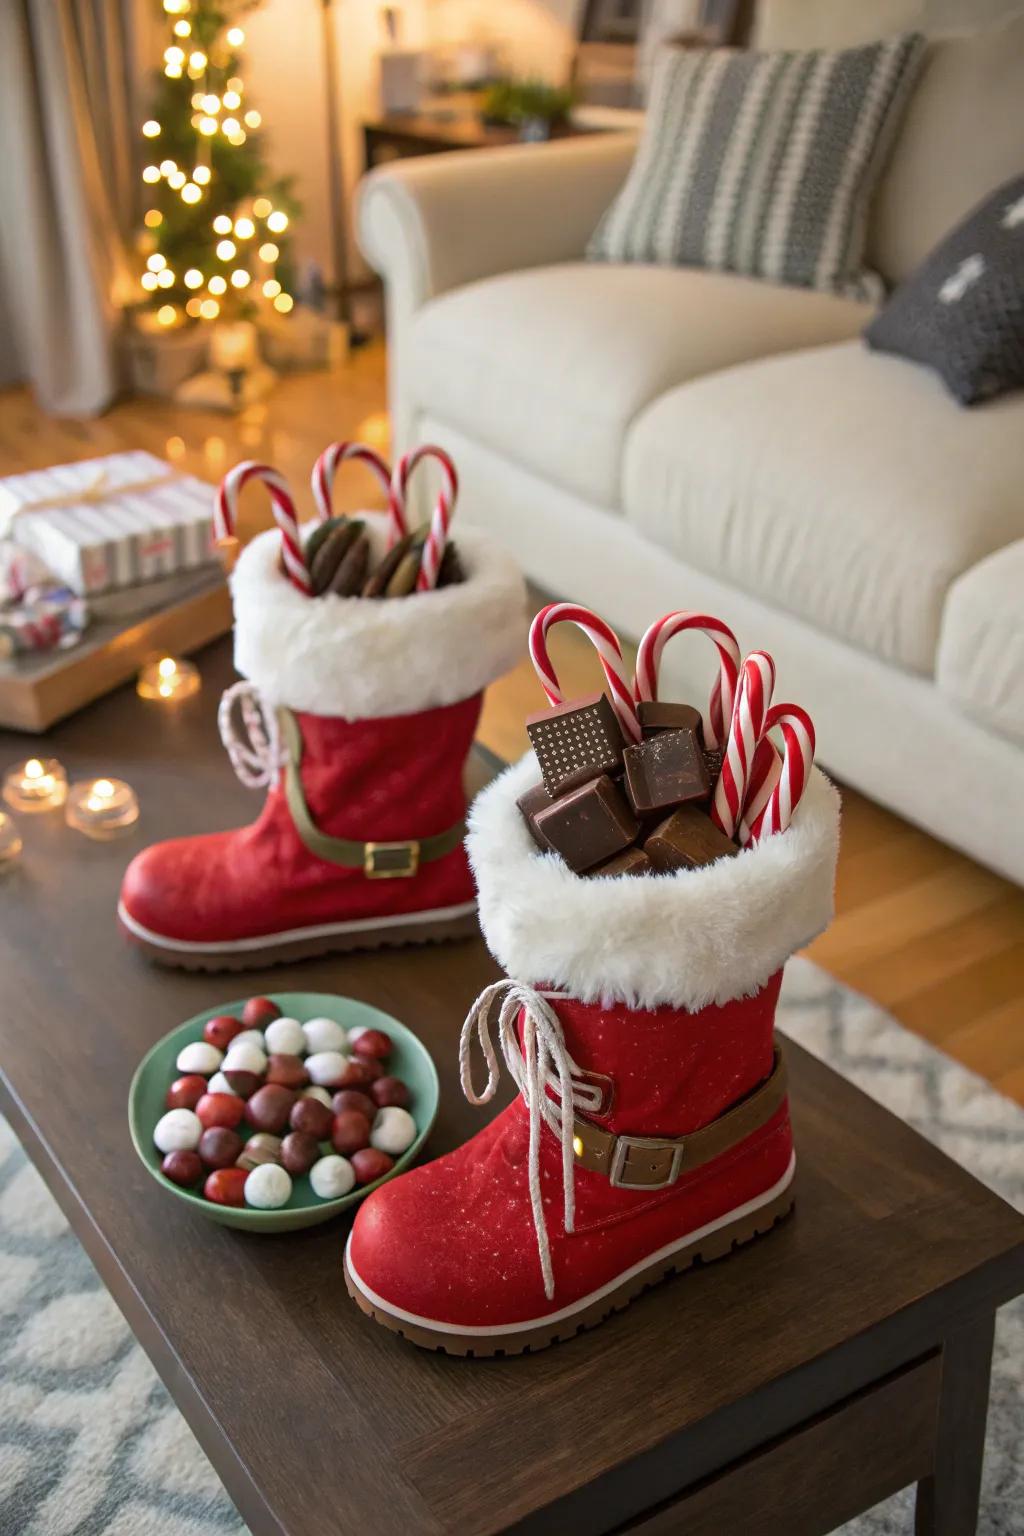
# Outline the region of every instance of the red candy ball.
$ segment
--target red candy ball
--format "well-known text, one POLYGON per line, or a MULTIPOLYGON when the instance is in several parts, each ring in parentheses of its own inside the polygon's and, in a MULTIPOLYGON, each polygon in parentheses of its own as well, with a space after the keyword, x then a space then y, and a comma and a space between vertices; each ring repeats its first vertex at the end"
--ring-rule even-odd
POLYGON ((225 1051, 233 1038, 243 1030, 244 1026, 240 1020, 233 1016, 224 1015, 211 1018, 204 1026, 203 1037, 208 1043, 213 1045, 221 1051, 225 1051))
POLYGON ((197 1074, 191 1074, 177 1078, 168 1089, 165 1102, 168 1109, 184 1108, 194 1110, 199 1101, 207 1092, 207 1079, 197 1074))
POLYGON ((262 997, 251 998, 245 1005, 242 1016, 244 1027, 262 1029, 273 1020, 281 1016, 281 1009, 268 998, 262 997))
POLYGON ((234 1167, 228 1167, 212 1172, 206 1180, 203 1192, 206 1198, 212 1202, 222 1205, 244 1207, 244 1188, 248 1174, 246 1170, 234 1167))
POLYGON ((266 1075, 267 1084, 279 1085, 296 1090, 309 1084, 309 1074, 297 1056, 284 1054, 270 1054, 266 1075))
POLYGON ((366 1147, 353 1153, 350 1159, 358 1184, 368 1184, 381 1177, 394 1167, 394 1159, 374 1147, 366 1147))
POLYGON ((301 1131, 292 1131, 283 1139, 281 1151, 281 1161, 286 1171, 294 1177, 304 1175, 321 1156, 318 1140, 314 1136, 301 1131))
POLYGON ((368 1058, 364 1059, 353 1057, 346 1062, 337 1084, 338 1088, 359 1088, 364 1087, 378 1077, 381 1073, 379 1065, 368 1058))
POLYGON ((195 1107, 195 1111, 205 1129, 217 1126, 233 1129, 238 1126, 242 1119, 244 1111, 244 1105, 241 1099, 231 1094, 214 1092, 204 1094, 195 1107))
POLYGON ((378 1060, 385 1060, 390 1056, 393 1047, 390 1039, 382 1030, 368 1029, 358 1035, 352 1043, 352 1049, 357 1055, 378 1060))
POLYGON ((210 1168, 221 1169, 233 1166, 243 1149, 243 1141, 236 1131, 222 1126, 213 1126, 202 1133, 198 1146, 198 1153, 203 1162, 210 1168))
POLYGON ((334 1094, 332 1100, 332 1108, 335 1115, 342 1114, 348 1111, 354 1111, 364 1115, 372 1122, 378 1106, 368 1093, 355 1089, 344 1089, 334 1094))
POLYGON ((334 1116, 331 1132, 331 1143, 337 1153, 347 1156, 369 1146, 371 1123, 366 1116, 354 1111, 346 1111, 334 1116))
POLYGON ((204 1164, 197 1152, 180 1150, 171 1152, 164 1157, 161 1164, 161 1170, 166 1177, 177 1185, 187 1188, 197 1185, 204 1176, 204 1164))
POLYGON ((277 1134, 282 1133, 288 1124, 290 1113, 296 1099, 295 1092, 279 1084, 267 1084, 256 1091, 247 1102, 245 1109, 245 1120, 257 1130, 277 1134))
POLYGON ((403 1081, 394 1076, 382 1076, 369 1086, 369 1091, 376 1105, 382 1107, 398 1106, 405 1107, 410 1103, 410 1092, 403 1081))
POLYGON ((290 1111, 289 1123, 292 1130, 306 1134, 320 1141, 326 1139, 330 1134, 333 1121, 332 1109, 315 1099, 299 1098, 290 1111))

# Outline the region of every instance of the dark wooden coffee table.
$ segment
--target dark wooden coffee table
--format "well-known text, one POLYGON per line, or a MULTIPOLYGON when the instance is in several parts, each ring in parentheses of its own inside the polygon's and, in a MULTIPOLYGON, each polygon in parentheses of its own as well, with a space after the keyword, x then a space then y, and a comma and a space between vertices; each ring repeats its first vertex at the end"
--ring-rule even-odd
MULTIPOLYGON (((994 1309, 1024 1287, 1024 1220, 887 1112, 796 1046, 789 1047, 799 1168, 797 1214, 776 1232, 729 1259, 660 1286, 596 1331, 532 1357, 474 1363, 418 1351, 367 1321, 347 1297, 341 1273, 346 1220, 290 1237, 256 1238, 217 1228, 161 1195, 132 1153, 124 1109, 137 1059, 168 1028, 219 999, 287 987, 342 991, 395 1012, 429 1043, 442 1077, 442 1104, 432 1149, 448 1149, 482 1123, 458 1091, 455 1042, 466 1006, 496 971, 482 943, 331 960, 222 980, 154 970, 123 946, 113 919, 121 869, 142 841, 241 822, 257 802, 236 784, 216 737, 215 699, 231 674, 226 643, 202 653, 203 695, 174 711, 143 703, 125 689, 55 730, 46 741, 76 775, 116 772, 138 788, 144 812, 138 839, 97 845, 65 829, 58 814, 26 819, 23 864, 0 884, 1 1104, 256 1536, 358 1532, 362 1536, 482 1536, 496 1531, 708 1536, 823 1533, 904 1485, 918 1483, 918 1536, 967 1536, 975 1525, 994 1309)), ((0 734, 0 764, 29 753, 26 738, 0 734)))

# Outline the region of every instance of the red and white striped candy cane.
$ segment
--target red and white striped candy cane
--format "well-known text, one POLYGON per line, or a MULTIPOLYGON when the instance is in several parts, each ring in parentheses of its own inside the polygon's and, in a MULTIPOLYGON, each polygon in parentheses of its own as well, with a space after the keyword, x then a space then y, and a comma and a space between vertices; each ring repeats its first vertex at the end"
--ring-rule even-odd
POLYGON ((274 516, 282 535, 283 557, 286 573, 295 586, 305 594, 311 595, 310 577, 301 548, 297 512, 288 486, 283 476, 271 466, 254 461, 242 461, 225 474, 216 493, 214 520, 214 534, 217 541, 234 539, 237 520, 237 503, 242 487, 250 480, 258 480, 266 485, 272 501, 274 516))
POLYGON ((711 810, 711 818, 727 836, 734 837, 737 832, 753 774, 757 747, 765 731, 765 723, 775 682, 775 667, 772 657, 767 652, 753 651, 744 661, 740 672, 729 733, 720 776, 714 794, 711 810))
POLYGON ((458 489, 458 478, 454 465, 446 452, 437 445, 422 445, 402 456, 395 468, 392 482, 396 497, 404 509, 410 476, 416 467, 427 458, 436 458, 442 469, 442 483, 432 515, 417 582, 417 591, 429 590, 436 586, 458 489))
POLYGON ((311 477, 312 490, 319 517, 323 522, 332 515, 332 490, 335 477, 342 463, 348 461, 362 462, 369 467, 382 485, 387 496, 390 521, 388 543, 388 548, 406 533, 404 509, 393 484, 391 469, 384 459, 371 447, 357 442, 339 441, 329 445, 317 458, 311 477))
POLYGON ((784 745, 780 774, 764 809, 752 824, 751 833, 754 841, 785 831, 789 826, 810 776, 815 750, 815 733, 811 718, 801 706, 783 702, 769 710, 765 722, 766 733, 777 726, 782 730, 784 745))
POLYGON ((626 738, 635 742, 641 739, 641 731, 618 637, 606 622, 587 608, 567 602, 551 603, 539 611, 532 622, 529 635, 529 650, 536 672, 550 704, 554 706, 566 701, 549 657, 546 642, 547 633, 558 622, 573 622, 586 634, 596 649, 609 687, 611 702, 626 738))
POLYGON ((685 611, 676 611, 664 615, 648 628, 641 640, 638 650, 634 690, 637 702, 656 701, 658 696, 658 674, 661 655, 667 641, 682 631, 695 631, 707 635, 717 647, 719 658, 719 672, 711 691, 708 706, 703 716, 704 742, 708 748, 715 749, 723 745, 731 718, 740 663, 740 649, 733 633, 721 620, 709 615, 685 611))
POLYGON ((764 735, 755 750, 753 767, 749 778, 737 837, 741 846, 748 846, 753 838, 753 826, 768 802, 781 773, 782 759, 774 743, 764 735))

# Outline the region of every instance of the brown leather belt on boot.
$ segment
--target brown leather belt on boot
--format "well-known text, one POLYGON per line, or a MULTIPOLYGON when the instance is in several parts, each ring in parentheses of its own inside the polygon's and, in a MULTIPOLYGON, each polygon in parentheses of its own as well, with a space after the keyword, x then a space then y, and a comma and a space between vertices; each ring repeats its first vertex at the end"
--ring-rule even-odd
POLYGON ((787 1091, 787 1074, 781 1050, 776 1046, 772 1073, 760 1086, 716 1120, 689 1135, 673 1139, 616 1135, 578 1117, 574 1118, 573 1144, 577 1165, 606 1175, 613 1187, 657 1190, 673 1185, 681 1175, 713 1160, 766 1124, 782 1104, 787 1091))

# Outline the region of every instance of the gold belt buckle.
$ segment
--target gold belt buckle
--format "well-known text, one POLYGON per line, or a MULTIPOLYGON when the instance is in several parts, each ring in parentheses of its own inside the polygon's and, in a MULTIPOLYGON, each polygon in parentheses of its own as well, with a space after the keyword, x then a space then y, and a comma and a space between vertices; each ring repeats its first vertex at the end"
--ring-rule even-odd
POLYGON ((388 842, 367 842, 364 846, 364 874, 370 879, 384 879, 407 878, 415 876, 418 871, 421 845, 415 840, 388 842))

